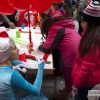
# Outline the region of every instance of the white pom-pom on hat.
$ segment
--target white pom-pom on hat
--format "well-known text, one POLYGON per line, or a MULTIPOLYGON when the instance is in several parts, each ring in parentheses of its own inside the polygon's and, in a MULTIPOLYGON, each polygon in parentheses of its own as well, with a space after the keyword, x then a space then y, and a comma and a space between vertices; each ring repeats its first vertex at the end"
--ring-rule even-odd
POLYGON ((25 73, 27 72, 27 69, 26 68, 22 68, 22 72, 25 73))

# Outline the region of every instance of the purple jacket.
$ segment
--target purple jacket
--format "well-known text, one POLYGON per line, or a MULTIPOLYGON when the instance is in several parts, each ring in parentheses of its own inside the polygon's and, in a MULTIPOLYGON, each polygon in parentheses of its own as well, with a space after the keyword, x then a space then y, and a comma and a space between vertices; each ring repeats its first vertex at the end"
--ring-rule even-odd
POLYGON ((56 47, 60 49, 58 50, 60 50, 62 54, 63 66, 68 67, 72 67, 75 61, 76 55, 76 54, 78 50, 79 43, 81 38, 79 34, 76 32, 74 23, 72 19, 65 19, 54 23, 49 29, 47 38, 44 44, 39 46, 39 50, 43 51, 41 52, 49 53, 53 51, 56 47))

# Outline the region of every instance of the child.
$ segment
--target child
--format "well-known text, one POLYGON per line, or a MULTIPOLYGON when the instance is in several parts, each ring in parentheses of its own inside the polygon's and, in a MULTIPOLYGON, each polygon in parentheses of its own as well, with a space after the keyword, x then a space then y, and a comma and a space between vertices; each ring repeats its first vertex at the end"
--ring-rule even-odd
MULTIPOLYGON (((69 9, 67 9, 69 7, 64 3, 59 3, 58 6, 59 8, 55 11, 54 11, 53 15, 49 17, 44 17, 46 18, 42 20, 41 30, 41 34, 42 32, 43 36, 46 36, 46 41, 41 45, 40 45, 38 49, 42 51, 42 52, 49 53, 50 53, 56 49, 58 49, 59 50, 61 54, 61 58, 60 58, 62 62, 62 69, 61 67, 64 76, 65 82, 65 89, 63 89, 62 93, 58 94, 55 94, 53 97, 54 100, 69 100, 70 95, 72 90, 72 86, 73 82, 71 77, 72 67, 74 63, 76 55, 76 51, 77 52, 80 40, 80 38, 81 38, 77 32, 76 32, 74 23, 71 17, 70 16, 69 9), (64 9, 66 8, 66 12, 64 9)), ((58 62, 59 64, 59 61, 58 62)))
POLYGON ((78 51, 76 58, 76 61, 73 67, 72 75, 73 81, 74 79, 73 86, 74 87, 72 87, 75 93, 76 93, 75 96, 74 100, 88 100, 87 96, 88 94, 88 90, 90 90, 96 85, 100 83, 100 0, 94 0, 90 2, 90 3, 83 12, 82 16, 81 17, 82 22, 81 23, 82 28, 84 32, 84 33, 80 42, 79 48, 78 51))

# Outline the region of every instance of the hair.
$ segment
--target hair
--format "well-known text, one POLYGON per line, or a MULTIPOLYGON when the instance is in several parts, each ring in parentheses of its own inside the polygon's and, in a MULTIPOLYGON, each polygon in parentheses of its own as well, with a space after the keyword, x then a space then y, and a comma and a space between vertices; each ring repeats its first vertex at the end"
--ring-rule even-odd
POLYGON ((52 3, 53 6, 57 6, 56 5, 59 7, 55 10, 62 8, 60 7, 63 7, 66 13, 66 17, 70 17, 71 16, 72 18, 72 14, 70 8, 69 8, 67 3, 66 2, 63 2, 59 3, 52 3))
POLYGON ((45 39, 46 39, 46 37, 48 36, 48 32, 49 28, 53 25, 52 24, 61 20, 66 19, 60 16, 52 18, 46 16, 46 17, 43 18, 41 27, 40 27, 42 35, 45 39))
POLYGON ((45 13, 41 13, 39 14, 42 19, 44 19, 48 17, 49 17, 49 15, 45 13))
POLYGON ((88 25, 87 29, 80 42, 79 49, 79 56, 82 57, 86 54, 89 53, 93 45, 94 53, 95 55, 98 47, 99 49, 100 45, 100 25, 96 25, 94 24, 88 23, 88 25))
POLYGON ((63 2, 59 3, 52 3, 53 6, 58 5, 58 9, 61 9, 59 8, 63 7, 66 13, 66 17, 68 17, 72 16, 70 8, 69 8, 67 3, 66 2, 63 2))
POLYGON ((66 2, 62 2, 58 4, 59 8, 63 7, 66 13, 66 17, 71 17, 72 15, 71 11, 67 3, 66 2))
POLYGON ((6 61, 10 56, 10 52, 12 48, 12 44, 15 42, 10 38, 0 38, 0 63, 2 63, 6 61))
POLYGON ((0 22, 4 22, 4 19, 2 15, 0 13, 0 22))
MULTIPOLYGON (((47 37, 49 28, 53 25, 52 24, 58 21, 65 19, 64 17, 60 16, 52 18, 51 19, 49 15, 45 13, 41 13, 40 15, 42 19, 42 24, 40 28, 41 30, 42 35, 45 39, 47 37)), ((71 12, 67 4, 68 3, 62 2, 60 3, 52 3, 52 5, 56 6, 54 5, 58 5, 58 9, 62 7, 63 7, 66 12, 66 17, 71 17, 71 15, 72 17, 71 12)))

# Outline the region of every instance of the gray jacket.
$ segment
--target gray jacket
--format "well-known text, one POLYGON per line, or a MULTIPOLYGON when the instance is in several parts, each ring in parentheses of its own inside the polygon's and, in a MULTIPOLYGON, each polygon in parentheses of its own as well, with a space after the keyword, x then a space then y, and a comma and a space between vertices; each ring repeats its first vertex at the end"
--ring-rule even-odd
POLYGON ((76 18, 76 20, 80 22, 81 21, 81 17, 83 10, 87 7, 88 3, 88 0, 80 0, 78 6, 76 18))

